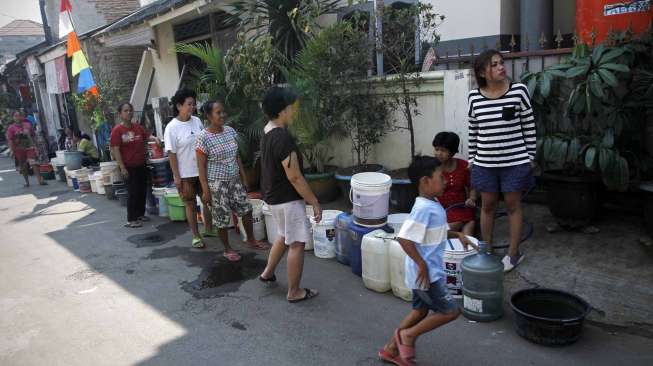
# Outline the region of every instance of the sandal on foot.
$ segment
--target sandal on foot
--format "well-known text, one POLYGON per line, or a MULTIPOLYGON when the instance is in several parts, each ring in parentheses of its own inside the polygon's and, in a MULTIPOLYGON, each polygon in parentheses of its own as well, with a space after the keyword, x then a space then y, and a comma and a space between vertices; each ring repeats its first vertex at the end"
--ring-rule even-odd
POLYGON ((400 330, 396 328, 394 335, 395 342, 397 347, 399 351, 399 359, 404 362, 402 365, 415 365, 415 347, 411 346, 405 345, 401 343, 400 330))
POLYGON ((128 222, 128 223, 124 225, 124 227, 131 228, 138 228, 142 227, 142 225, 141 223, 137 221, 132 221, 134 222, 128 222))
POLYGON ((201 233, 201 236, 204 237, 217 237, 217 234, 215 229, 211 229, 213 230, 207 230, 201 233))
POLYGON ((319 295, 318 294, 317 292, 313 292, 311 289, 307 288, 305 288, 304 291, 305 291, 305 295, 301 298, 295 299, 289 299, 288 302, 291 303, 295 303, 307 300, 315 297, 319 295))
POLYGON ((249 243, 248 241, 247 245, 252 249, 259 250, 266 250, 270 249, 270 245, 267 243, 260 241, 255 241, 254 243, 249 243))
POLYGON ((268 284, 276 282, 276 275, 271 276, 273 277, 267 279, 262 277, 263 276, 259 276, 259 280, 264 283, 268 284))
POLYGON ((39 185, 44 186, 48 185, 48 183, 44 181, 42 182, 40 182, 39 185))
POLYGON ((227 259, 230 262, 237 262, 241 260, 242 259, 238 252, 233 251, 229 251, 231 252, 225 252, 223 253, 223 257, 227 259))
POLYGON ((401 359, 400 355, 394 356, 391 353, 384 349, 381 349, 378 353, 377 355, 383 362, 390 363, 400 366, 409 365, 411 364, 407 363, 402 359, 401 359))
POLYGON ((193 248, 204 248, 205 246, 201 238, 197 237, 195 238, 193 238, 191 244, 193 248))
POLYGON ((137 219, 142 222, 148 222, 152 220, 148 217, 146 216, 142 216, 137 219))

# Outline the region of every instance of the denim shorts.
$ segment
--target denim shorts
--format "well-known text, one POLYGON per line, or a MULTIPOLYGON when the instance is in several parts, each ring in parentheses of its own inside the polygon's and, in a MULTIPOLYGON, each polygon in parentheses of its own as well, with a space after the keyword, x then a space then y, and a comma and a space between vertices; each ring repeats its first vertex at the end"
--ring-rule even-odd
POLYGON ((523 192, 529 190, 535 183, 535 181, 530 163, 507 167, 497 167, 491 168, 473 165, 471 169, 471 184, 474 189, 480 192, 523 192))
POLYGON ((413 299, 412 306, 415 310, 427 308, 435 312, 444 313, 450 313, 458 309, 458 305, 457 304, 449 293, 446 287, 444 277, 435 282, 431 283, 429 289, 425 291, 423 290, 413 290, 413 299))

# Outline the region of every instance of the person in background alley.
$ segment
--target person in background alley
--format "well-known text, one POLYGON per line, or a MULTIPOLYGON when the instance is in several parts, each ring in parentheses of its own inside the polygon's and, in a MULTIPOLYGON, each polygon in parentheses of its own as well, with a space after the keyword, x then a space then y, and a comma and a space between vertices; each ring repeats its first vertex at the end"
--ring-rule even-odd
POLYGON ((475 222, 476 193, 470 186, 470 179, 468 167, 468 163, 464 160, 454 157, 458 152, 460 140, 457 134, 453 132, 440 132, 435 137, 432 144, 434 148, 435 157, 439 160, 443 167, 443 173, 446 183, 446 187, 442 196, 437 198, 447 212, 447 220, 451 229, 457 231, 462 231, 465 235, 474 236, 475 222))
MULTIPOLYGON (((203 194, 200 182, 196 153, 196 138, 203 129, 203 125, 200 119, 192 115, 195 108, 196 96, 195 92, 187 89, 179 89, 172 98, 173 111, 176 117, 167 124, 164 134, 165 149, 168 153, 169 160, 174 178, 174 182, 185 205, 187 221, 192 232, 192 247, 199 248, 206 247, 199 232, 197 220, 196 197, 203 194)), ((204 204, 203 211, 204 231, 201 236, 210 237, 218 236, 213 228, 212 215, 208 207, 204 204)))
POLYGON ((534 180, 532 172, 536 153, 536 131, 534 117, 528 90, 526 86, 520 83, 513 83, 507 78, 502 55, 497 50, 489 50, 480 54, 475 60, 474 71, 479 88, 470 91, 468 96, 469 136, 469 157, 472 187, 481 193, 481 222, 482 240, 492 244, 495 215, 500 193, 502 191, 509 218, 510 232, 510 241, 508 254, 503 258, 504 271, 509 271, 522 262, 524 256, 519 250, 522 231, 523 216, 521 204, 522 193, 532 187, 534 180))
POLYGON ((440 197, 444 192, 446 184, 443 174, 444 169, 437 158, 416 156, 408 169, 408 174, 412 184, 416 187, 419 194, 409 216, 400 229, 397 239, 407 255, 405 262, 405 285, 413 291, 412 311, 403 319, 388 343, 378 352, 378 356, 384 361, 400 365, 415 365, 415 344, 418 337, 456 319, 460 313, 458 306, 446 287, 443 263, 444 248, 448 238, 458 238, 466 250, 469 245, 474 246, 463 233, 449 230, 446 213, 443 207, 435 197, 440 197))
POLYGON ((238 153, 237 133, 233 128, 224 125, 226 115, 224 103, 220 101, 208 101, 202 106, 202 110, 209 122, 209 126, 199 133, 197 139, 196 150, 200 181, 202 188, 202 201, 212 210, 213 224, 218 228, 218 234, 224 246, 223 257, 232 262, 240 261, 241 256, 229 246, 228 229, 232 212, 242 218, 247 237, 247 243, 253 249, 266 250, 270 247, 262 242, 255 240, 253 232, 252 207, 248 201, 245 187, 246 177, 238 153))
POLYGON ((40 185, 48 185, 40 174, 39 167, 36 161, 39 154, 36 145, 36 135, 31 123, 25 120, 23 113, 16 110, 13 114, 13 123, 8 127, 6 136, 11 152, 15 159, 16 168, 24 178, 26 187, 30 187, 29 178, 29 172, 30 164, 40 185))
POLYGON ((270 251, 267 266, 259 278, 264 283, 276 282, 275 269, 288 248, 287 268, 288 282, 287 300, 292 303, 310 299, 318 295, 317 290, 300 287, 304 261, 304 246, 310 235, 308 220, 306 215, 305 202, 313 206, 316 222, 321 222, 321 208, 316 197, 308 185, 302 174, 302 156, 287 128, 292 121, 297 108, 297 95, 287 88, 273 87, 266 93, 262 103, 263 112, 270 120, 264 129, 264 135, 261 142, 261 184, 264 200, 268 204, 277 225, 278 237, 270 251))
POLYGON ((98 152, 96 148, 90 139, 91 137, 80 131, 75 131, 73 134, 73 141, 77 146, 77 150, 83 153, 82 164, 84 166, 88 166, 96 164, 99 162, 98 156, 98 152))
POLYGON ((127 183, 128 194, 127 217, 127 223, 124 227, 137 228, 142 226, 142 222, 150 220, 145 214, 145 208, 147 188, 146 147, 146 142, 151 139, 150 133, 137 123, 133 122, 133 106, 129 103, 123 103, 118 107, 118 111, 121 122, 112 129, 110 139, 111 151, 114 158, 118 164, 121 172, 127 183))

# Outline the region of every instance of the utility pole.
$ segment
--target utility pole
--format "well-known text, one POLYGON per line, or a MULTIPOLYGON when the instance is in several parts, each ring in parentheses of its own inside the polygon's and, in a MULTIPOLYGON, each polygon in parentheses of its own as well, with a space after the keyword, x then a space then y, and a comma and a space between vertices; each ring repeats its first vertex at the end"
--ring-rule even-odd
POLYGON ((48 24, 48 21, 45 6, 45 0, 39 0, 39 4, 43 27, 45 38, 46 43, 49 45, 53 44, 53 42, 51 30, 48 24))

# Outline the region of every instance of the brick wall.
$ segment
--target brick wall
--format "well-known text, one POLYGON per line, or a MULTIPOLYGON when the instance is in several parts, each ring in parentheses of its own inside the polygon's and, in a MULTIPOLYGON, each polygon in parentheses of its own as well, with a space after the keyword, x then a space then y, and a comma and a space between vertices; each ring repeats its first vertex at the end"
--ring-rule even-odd
POLYGON ((139 0, 86 0, 90 3, 93 3, 99 14, 102 14, 108 24, 116 20, 132 13, 140 8, 140 4, 139 0))

